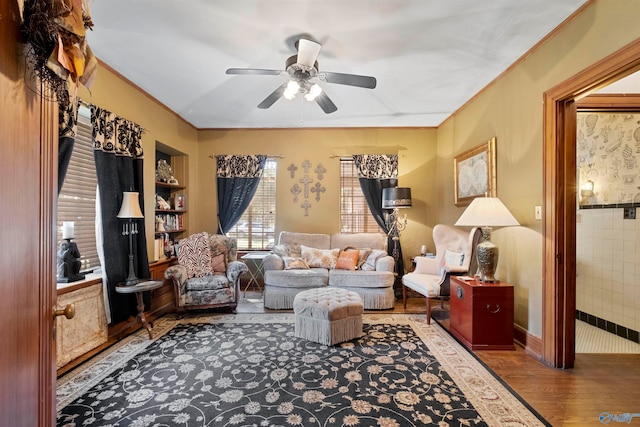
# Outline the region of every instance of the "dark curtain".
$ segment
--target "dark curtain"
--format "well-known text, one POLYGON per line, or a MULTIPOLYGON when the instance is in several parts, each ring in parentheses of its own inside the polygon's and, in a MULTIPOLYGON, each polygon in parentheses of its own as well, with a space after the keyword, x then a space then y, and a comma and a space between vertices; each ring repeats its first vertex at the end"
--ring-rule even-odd
POLYGON ((217 168, 216 177, 218 203, 218 234, 224 234, 234 226, 248 207, 257 189, 267 157, 266 155, 220 155, 216 157, 217 168))
MULTIPOLYGON (((142 129, 139 125, 121 118, 106 110, 92 105, 91 112, 93 144, 100 199, 100 211, 102 220, 104 263, 102 267, 106 272, 109 306, 111 313, 111 323, 118 323, 137 313, 135 296, 131 294, 120 294, 115 291, 115 286, 125 281, 128 271, 129 237, 122 234, 123 220, 116 218, 120 208, 124 191, 134 191, 139 193, 140 206, 144 214, 143 171, 143 152, 141 144, 142 129)), ((132 243, 136 276, 141 279, 150 277, 149 271, 144 220, 137 220, 138 233, 133 236, 132 243)))
POLYGON ((354 163, 357 169, 361 188, 371 213, 378 224, 388 236, 388 249, 391 255, 394 256, 396 272, 400 278, 404 273, 404 265, 399 237, 396 230, 393 236, 389 234, 389 228, 386 222, 386 216, 391 210, 382 209, 382 188, 397 187, 398 163, 398 159, 397 155, 361 155, 353 155, 354 163))
POLYGON ((58 158, 58 194, 60 194, 68 168, 73 150, 77 126, 77 120, 78 106, 77 102, 59 103, 59 135, 58 158))

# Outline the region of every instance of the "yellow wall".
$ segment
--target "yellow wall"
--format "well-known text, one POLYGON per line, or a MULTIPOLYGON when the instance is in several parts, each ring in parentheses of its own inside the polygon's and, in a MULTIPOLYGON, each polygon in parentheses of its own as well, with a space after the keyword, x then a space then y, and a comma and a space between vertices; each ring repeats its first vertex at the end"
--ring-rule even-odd
POLYGON ((198 227, 208 231, 215 231, 216 196, 215 183, 215 161, 208 155, 229 154, 254 154, 283 155, 283 159, 278 159, 276 203, 277 216, 276 233, 282 230, 322 233, 335 233, 340 231, 339 216, 339 157, 354 154, 399 154, 399 186, 412 188, 413 208, 405 210, 409 220, 407 231, 401 237, 405 259, 420 252, 420 244, 426 244, 433 248, 431 233, 437 217, 437 196, 432 184, 436 179, 436 129, 403 128, 398 129, 316 129, 201 131, 199 138, 198 179, 201 184, 194 197, 202 201, 198 227), (327 171, 321 183, 326 190, 317 202, 313 195, 308 199, 312 206, 308 210, 308 217, 300 206, 302 198, 295 204, 290 189, 303 176, 302 163, 308 159, 314 168, 321 163, 327 171), (291 178, 288 168, 292 164, 298 167, 295 179, 291 178))
MULTIPOLYGON (((197 130, 178 117, 156 101, 124 80, 120 76, 101 64, 90 92, 83 88, 80 93, 80 97, 85 101, 97 105, 138 124, 145 128, 142 140, 144 155, 144 189, 145 199, 144 208, 149 260, 153 259, 155 217, 152 213, 155 208, 155 146, 158 141, 170 146, 192 158, 197 158, 197 130)), ((189 166, 189 175, 188 182, 196 182, 195 176, 197 172, 197 163, 193 161, 193 166, 189 166)), ((189 208, 197 210, 200 201, 188 199, 189 208)))
POLYGON ((534 219, 534 206, 543 204, 543 93, 554 87, 608 55, 640 37, 640 3, 636 0, 599 0, 585 10, 565 27, 486 89, 463 109, 438 128, 438 163, 439 189, 443 202, 439 207, 439 222, 454 223, 464 209, 453 206, 452 157, 494 136, 497 137, 497 194, 523 226, 494 230, 492 240, 500 247, 501 253, 497 274, 498 278, 513 283, 516 287, 515 321, 533 334, 540 337, 542 325, 542 221, 534 219))
MULTIPOLYGON (((142 139, 147 159, 153 159, 156 139, 189 156, 189 227, 191 232, 216 230, 215 161, 208 156, 214 154, 280 154, 277 192, 278 230, 290 229, 329 233, 339 231, 338 159, 329 156, 362 153, 399 153, 399 185, 412 187, 414 208, 406 210, 410 223, 401 237, 405 258, 415 254, 423 242, 432 248, 431 229, 437 223, 453 224, 462 212, 453 202, 453 156, 497 136, 497 194, 521 223, 520 227, 496 229, 492 237, 502 250, 497 276, 516 285, 516 322, 534 335, 541 336, 542 314, 542 222, 534 220, 534 205, 542 205, 543 93, 640 36, 640 2, 636 0, 599 0, 594 2, 566 26, 486 89, 437 129, 222 130, 218 131, 197 131, 120 78, 101 66, 90 96, 85 92, 82 97, 144 126, 148 131, 142 139), (323 183, 327 190, 305 217, 302 209, 292 202, 287 166, 293 163, 298 166, 308 158, 313 164, 322 163, 328 171, 323 183)), ((153 211, 154 162, 146 161, 145 168, 145 212, 153 211)), ((146 215, 146 230, 153 230, 153 217, 146 215)), ((152 235, 147 237, 151 249, 152 235)))

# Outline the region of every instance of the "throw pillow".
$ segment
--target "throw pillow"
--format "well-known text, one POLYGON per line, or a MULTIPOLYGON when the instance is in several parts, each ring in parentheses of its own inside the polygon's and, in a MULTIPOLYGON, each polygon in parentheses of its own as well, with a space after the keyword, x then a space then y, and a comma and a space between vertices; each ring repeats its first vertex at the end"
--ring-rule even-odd
POLYGON ((300 245, 296 244, 288 244, 286 245, 275 245, 272 250, 273 253, 282 257, 288 257, 299 258, 302 256, 301 253, 300 245))
POLYGON ((284 269, 286 270, 303 269, 309 269, 309 267, 305 260, 301 258, 297 258, 285 256, 283 257, 284 265, 284 269))
POLYGON ((358 262, 360 250, 342 250, 339 254, 338 258, 336 262, 335 269, 355 270, 358 262))
POLYGON ((448 267, 461 266, 463 262, 464 258, 464 253, 451 251, 447 249, 443 258, 442 263, 442 267, 443 269, 448 267))
POLYGON ((212 257, 211 262, 212 271, 215 272, 220 272, 225 273, 226 271, 226 254, 222 253, 220 254, 212 257))
POLYGON ((372 249, 366 261, 361 268, 364 271, 375 271, 376 267, 376 262, 379 257, 387 256, 387 252, 383 250, 372 249))
POLYGON ((190 236, 180 241, 178 256, 178 263, 186 267, 188 278, 204 276, 208 274, 212 274, 211 261, 211 257, 209 248, 209 244, 206 232, 202 232, 190 236))
POLYGON ((340 251, 339 249, 334 249, 326 250, 308 247, 303 245, 300 245, 302 258, 306 261, 310 268, 334 268, 340 251))

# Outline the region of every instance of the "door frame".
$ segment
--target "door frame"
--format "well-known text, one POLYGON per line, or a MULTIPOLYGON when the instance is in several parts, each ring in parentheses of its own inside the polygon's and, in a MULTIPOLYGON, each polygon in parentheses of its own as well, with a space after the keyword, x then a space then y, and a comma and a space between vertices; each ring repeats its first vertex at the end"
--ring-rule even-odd
POLYGON ((576 250, 575 246, 577 193, 576 172, 576 101, 585 96, 621 78, 640 70, 640 39, 634 41, 544 93, 543 154, 543 208, 544 214, 543 243, 543 288, 542 327, 543 361, 548 365, 559 368, 573 368, 575 360, 576 265, 576 250))

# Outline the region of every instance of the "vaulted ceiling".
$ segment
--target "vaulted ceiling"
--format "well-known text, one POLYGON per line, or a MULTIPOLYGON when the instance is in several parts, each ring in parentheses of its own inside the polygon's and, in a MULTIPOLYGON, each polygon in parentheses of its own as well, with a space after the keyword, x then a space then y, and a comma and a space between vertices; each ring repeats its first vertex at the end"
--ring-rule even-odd
POLYGON ((89 44, 99 59, 197 128, 414 127, 436 127, 584 4, 587 0, 334 0, 317 1, 295 0, 96 0, 90 4, 95 27, 88 35, 89 44), (287 79, 278 75, 226 75, 227 68, 256 68, 284 70, 286 58, 295 54, 294 41, 302 34, 322 44, 318 58, 319 70, 372 76, 377 79, 376 89, 368 89, 329 83, 322 83, 322 88, 339 109, 326 115, 316 103, 297 98, 293 100, 280 99, 268 109, 258 109, 257 105, 287 79))

